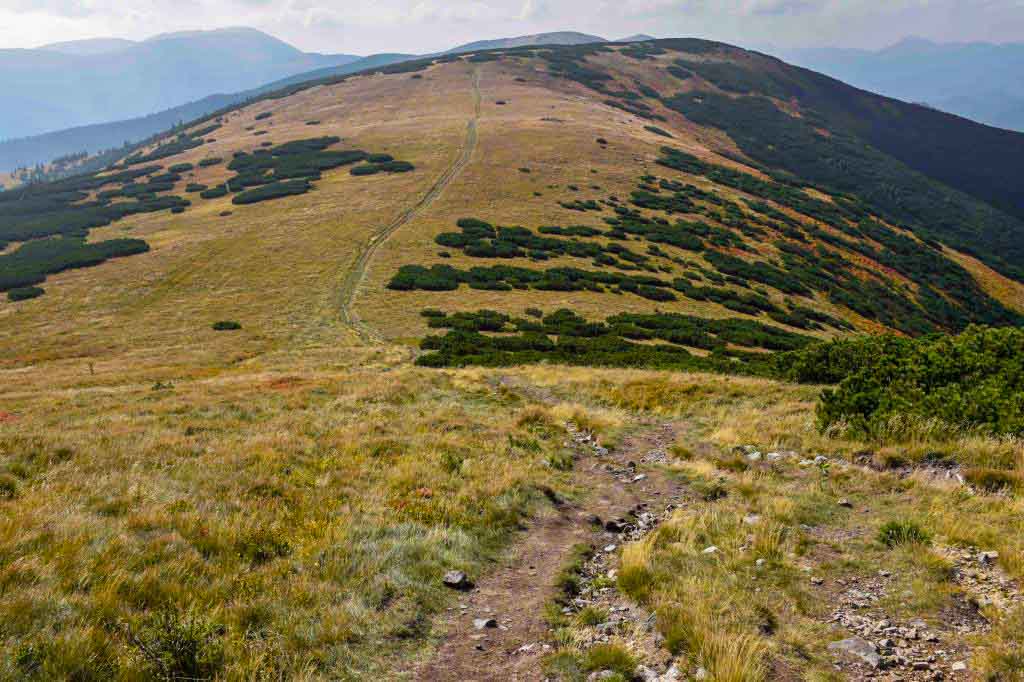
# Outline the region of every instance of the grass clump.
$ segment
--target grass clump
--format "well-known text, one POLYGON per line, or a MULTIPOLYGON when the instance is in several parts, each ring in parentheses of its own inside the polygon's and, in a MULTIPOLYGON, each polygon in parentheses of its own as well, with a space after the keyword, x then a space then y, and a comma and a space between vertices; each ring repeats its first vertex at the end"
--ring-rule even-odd
POLYGON ((637 666, 637 659, 621 645, 613 643, 599 644, 592 647, 585 653, 583 661, 583 669, 588 672, 594 672, 607 670, 619 674, 621 680, 627 681, 633 679, 637 666))
POLYGON ((1015 492, 1024 488, 1024 478, 1020 473, 1001 469, 978 467, 965 469, 963 475, 965 480, 970 484, 980 490, 991 493, 1008 492, 1015 492))
POLYGON ((580 581, 586 561, 594 555, 594 549, 591 545, 581 543, 573 547, 569 559, 556 578, 555 586, 560 593, 556 601, 563 603, 578 595, 581 587, 580 581))
POLYGON ((211 619, 195 612, 181 613, 170 610, 162 610, 137 633, 129 630, 128 639, 137 649, 153 673, 160 679, 173 680, 189 679, 193 680, 214 679, 224 667, 225 657, 222 639, 224 627, 211 619))
POLYGON ((576 615, 576 620, 580 625, 593 627, 601 624, 607 621, 608 617, 608 611, 597 607, 587 606, 576 615))
POLYGON ((236 321, 225 320, 213 323, 212 329, 216 331, 233 331, 242 329, 242 325, 236 321))
POLYGON ((13 499, 18 495, 19 483, 18 479, 14 476, 8 473, 0 474, 0 499, 13 499))
POLYGON ((914 521, 906 520, 898 520, 885 523, 878 531, 876 535, 878 542, 889 548, 901 547, 905 545, 928 544, 932 541, 930 535, 914 521))

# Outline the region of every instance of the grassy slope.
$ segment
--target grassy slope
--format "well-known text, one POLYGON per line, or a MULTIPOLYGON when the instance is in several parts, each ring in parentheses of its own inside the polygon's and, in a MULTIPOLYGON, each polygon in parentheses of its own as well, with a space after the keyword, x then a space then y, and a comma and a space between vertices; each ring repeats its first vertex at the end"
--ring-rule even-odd
MULTIPOLYGON (((565 422, 586 420, 610 439, 643 419, 666 417, 692 419, 710 441, 724 449, 745 442, 850 453, 868 444, 825 441, 811 430, 813 390, 745 379, 554 368, 515 370, 522 378, 556 394, 555 405, 509 395, 490 371, 429 372, 408 367, 412 352, 399 345, 366 346, 337 320, 337 289, 361 242, 424 192, 458 156, 472 108, 469 65, 431 68, 420 81, 405 75, 365 78, 244 109, 216 134, 217 142, 164 163, 188 161, 317 134, 339 134, 348 144, 414 161, 416 173, 355 179, 344 169, 326 174, 311 194, 247 207, 231 206, 229 200, 197 201, 185 214, 140 216, 94 232, 91 239, 130 234, 150 241, 152 252, 52 277, 45 297, 16 306, 0 300, 0 509, 0 677, 140 679, 161 670, 147 650, 163 652, 172 634, 187 633, 202 655, 185 671, 195 677, 215 670, 228 677, 349 678, 398 667, 421 651, 432 613, 453 603, 437 586, 445 569, 485 570, 523 514, 542 505, 547 487, 572 497, 568 476, 546 464, 561 461, 565 422), (214 333, 209 325, 220 318, 242 321, 240 333, 214 333), (255 124, 272 132, 259 138, 244 130, 265 109, 276 115, 255 124)), ((483 64, 484 105, 479 148, 471 163, 430 211, 395 235, 377 254, 357 304, 362 318, 395 339, 421 334, 420 308, 443 301, 430 294, 386 292, 384 285, 399 264, 436 261, 434 237, 466 214, 531 226, 595 221, 558 207, 551 184, 601 185, 583 196, 627 195, 665 140, 644 130, 642 121, 602 105, 594 94, 506 64, 483 64), (593 143, 601 135, 611 142, 606 152, 593 143)), ((689 302, 657 305, 639 298, 536 292, 518 298, 462 289, 446 309, 570 307, 587 314, 663 309, 726 315, 719 306, 689 302)), ((1019 499, 982 497, 957 526, 947 514, 928 523, 945 542, 996 542, 1007 570, 1022 578, 1019 533, 994 537, 988 528, 1010 528, 1020 517, 1019 499)), ((681 147, 706 156, 705 144, 726 142, 675 117, 668 124, 681 147)), ((902 502, 915 514, 950 508, 950 494, 914 486, 902 502)), ((925 444, 979 457, 996 446, 989 442, 951 440, 925 444)), ((751 505, 763 502, 777 482, 757 479, 751 505)), ((226 176, 222 166, 186 178, 212 184, 226 176)), ((787 642, 770 640, 763 645, 788 658, 787 642)), ((812 613, 810 626, 794 623, 798 636, 818 632, 812 613)), ((865 523, 905 513, 896 506, 865 523)), ((890 448, 919 447, 895 437, 890 448)), ((650 596, 655 610, 668 598, 650 596)), ((643 561, 663 561, 654 550, 643 561)))

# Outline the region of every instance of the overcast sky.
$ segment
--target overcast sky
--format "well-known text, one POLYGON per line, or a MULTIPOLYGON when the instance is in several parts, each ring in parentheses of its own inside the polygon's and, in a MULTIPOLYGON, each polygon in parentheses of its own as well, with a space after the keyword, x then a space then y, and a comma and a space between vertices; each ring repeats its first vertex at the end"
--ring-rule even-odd
POLYGON ((711 38, 746 46, 835 46, 883 47, 911 35, 946 41, 1024 42, 1024 0, 0 0, 0 48, 33 47, 50 42, 95 37, 120 37, 138 40, 163 32, 245 25, 261 29, 308 51, 366 54, 378 52, 430 52, 473 40, 560 30, 579 30, 613 39, 640 32, 660 37, 691 36, 711 38))

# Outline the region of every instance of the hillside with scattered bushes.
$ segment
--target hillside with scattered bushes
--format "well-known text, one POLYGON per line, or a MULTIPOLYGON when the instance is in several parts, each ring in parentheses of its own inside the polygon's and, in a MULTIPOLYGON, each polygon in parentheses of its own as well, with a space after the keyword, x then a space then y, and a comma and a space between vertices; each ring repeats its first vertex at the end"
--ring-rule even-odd
POLYGON ((0 192, 0 555, 0 678, 26 680, 470 679, 633 680, 1012 680, 1021 668, 1024 579, 1024 350, 1020 196, 1006 176, 1024 160, 1016 139, 866 93, 719 42, 641 39, 629 42, 477 49, 289 84, 154 135, 97 168, 0 192))

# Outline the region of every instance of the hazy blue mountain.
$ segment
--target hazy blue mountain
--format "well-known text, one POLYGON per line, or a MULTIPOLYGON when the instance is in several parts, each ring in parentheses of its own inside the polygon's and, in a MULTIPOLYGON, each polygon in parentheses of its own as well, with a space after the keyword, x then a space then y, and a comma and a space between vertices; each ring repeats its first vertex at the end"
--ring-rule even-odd
POLYGON ((30 167, 70 153, 85 151, 91 153, 120 147, 127 142, 137 142, 175 126, 201 117, 228 106, 295 83, 349 74, 365 69, 377 68, 415 57, 413 55, 383 54, 359 59, 348 64, 323 68, 278 80, 241 92, 229 94, 217 94, 142 117, 78 127, 0 142, 0 169, 8 170, 24 166, 30 167))
POLYGON ((137 42, 129 40, 114 38, 97 38, 83 40, 54 43, 42 46, 38 49, 58 52, 74 56, 92 56, 117 52, 136 46, 137 42))
POLYGON ((921 103, 994 126, 1024 131, 1024 43, 998 45, 985 43, 941 44, 918 38, 909 38, 891 47, 877 51, 846 49, 828 49, 769 50, 784 60, 831 76, 858 87, 906 101, 921 103))
POLYGON ((455 54, 474 51, 493 49, 503 49, 536 45, 575 45, 602 42, 607 42, 604 38, 597 36, 576 32, 554 32, 499 39, 476 41, 459 46, 446 51, 442 54, 455 54))
POLYGON ((348 64, 360 59, 354 56, 305 53, 277 39, 253 29, 225 29, 212 31, 166 34, 138 43, 111 43, 107 40, 66 43, 30 50, 0 50, 0 81, 5 85, 0 94, 0 139, 8 139, 84 125, 144 116, 218 93, 238 92, 313 69, 348 64))

